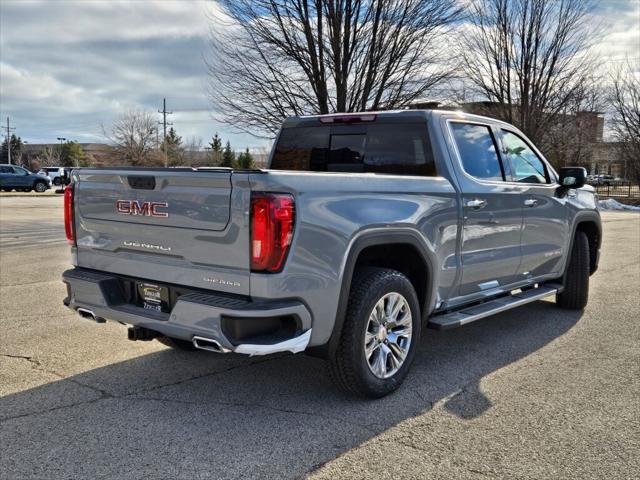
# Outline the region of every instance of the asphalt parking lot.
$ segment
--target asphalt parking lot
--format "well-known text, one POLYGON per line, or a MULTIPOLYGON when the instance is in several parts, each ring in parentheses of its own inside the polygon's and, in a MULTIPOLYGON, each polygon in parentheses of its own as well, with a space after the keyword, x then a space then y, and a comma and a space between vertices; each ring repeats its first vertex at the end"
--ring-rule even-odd
POLYGON ((0 198, 0 479, 112 478, 117 479, 160 478, 201 479, 248 478, 465 478, 640 478, 640 214, 629 212, 603 213, 605 233, 600 270, 592 279, 589 307, 581 313, 558 310, 552 301, 541 301, 456 330, 442 332, 426 331, 411 374, 399 392, 379 401, 364 401, 343 395, 331 385, 322 361, 302 355, 248 358, 172 351, 156 342, 129 342, 124 327, 114 323, 99 325, 79 318, 61 305, 66 292, 60 278, 69 260, 62 222, 62 198, 0 198))

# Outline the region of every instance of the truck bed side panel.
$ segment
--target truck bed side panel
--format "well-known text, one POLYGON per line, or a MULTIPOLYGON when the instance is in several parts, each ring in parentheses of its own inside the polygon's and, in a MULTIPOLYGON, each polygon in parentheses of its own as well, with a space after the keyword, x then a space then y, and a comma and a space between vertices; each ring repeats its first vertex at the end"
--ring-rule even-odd
POLYGON ((321 345, 329 340, 338 307, 345 262, 351 246, 355 238, 380 229, 405 229, 420 233, 436 267, 432 273, 436 288, 436 296, 446 298, 455 281, 456 266, 455 253, 458 224, 456 193, 449 181, 440 177, 407 177, 367 174, 354 175, 335 173, 271 171, 267 174, 250 175, 252 190, 290 192, 296 197, 296 229, 289 257, 282 274, 251 274, 251 295, 268 298, 303 298, 314 315, 311 345, 321 345))

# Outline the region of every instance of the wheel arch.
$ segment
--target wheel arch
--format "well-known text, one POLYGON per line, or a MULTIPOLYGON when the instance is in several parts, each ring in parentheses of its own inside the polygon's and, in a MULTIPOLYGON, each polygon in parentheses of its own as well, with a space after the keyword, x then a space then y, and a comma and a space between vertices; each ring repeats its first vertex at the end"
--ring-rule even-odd
POLYGON ((573 245, 577 231, 581 231, 586 234, 589 242, 590 264, 590 275, 594 274, 598 269, 599 257, 599 253, 602 242, 602 229, 600 215, 595 211, 582 211, 577 214, 574 220, 571 234, 569 246, 566 257, 563 278, 566 276, 569 265, 569 258, 573 249, 573 245))
POLYGON ((327 344, 315 348, 315 353, 325 357, 334 352, 342 332, 353 278, 358 266, 376 266, 398 270, 406 275, 413 285, 419 300, 423 321, 432 309, 433 301, 435 297, 434 260, 420 233, 414 230, 402 229, 392 231, 386 230, 361 233, 352 243, 347 253, 342 276, 340 294, 334 323, 331 335, 327 344), (383 250, 388 258, 380 258, 383 250), (393 258, 389 257, 389 252, 395 252, 393 258))

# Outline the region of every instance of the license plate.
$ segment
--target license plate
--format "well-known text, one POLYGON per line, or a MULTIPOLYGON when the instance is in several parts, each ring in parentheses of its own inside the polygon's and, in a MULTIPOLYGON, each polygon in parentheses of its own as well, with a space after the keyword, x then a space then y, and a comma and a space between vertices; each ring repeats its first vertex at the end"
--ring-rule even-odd
POLYGON ((145 309, 161 312, 170 312, 169 299, 169 292, 167 287, 157 285, 157 284, 138 282, 137 284, 138 294, 141 304, 141 306, 145 309))

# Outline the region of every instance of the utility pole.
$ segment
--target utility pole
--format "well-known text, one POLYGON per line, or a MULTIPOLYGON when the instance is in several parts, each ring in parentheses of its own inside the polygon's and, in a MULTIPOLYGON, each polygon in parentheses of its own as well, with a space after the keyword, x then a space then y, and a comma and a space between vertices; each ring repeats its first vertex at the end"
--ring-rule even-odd
POLYGON ((6 128, 4 125, 2 128, 6 129, 6 139, 7 145, 8 159, 8 163, 11 164, 11 131, 15 131, 15 127, 10 127, 10 120, 8 116, 7 119, 7 123, 6 128))
POLYGON ((163 122, 157 122, 163 126, 163 130, 164 134, 163 138, 164 152, 165 168, 168 167, 167 144, 166 146, 167 130, 167 125, 171 126, 173 123, 167 123, 167 116, 173 113, 166 110, 166 98, 163 98, 163 107, 162 111, 157 111, 163 115, 163 122))

